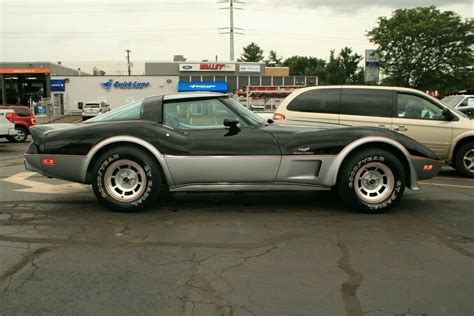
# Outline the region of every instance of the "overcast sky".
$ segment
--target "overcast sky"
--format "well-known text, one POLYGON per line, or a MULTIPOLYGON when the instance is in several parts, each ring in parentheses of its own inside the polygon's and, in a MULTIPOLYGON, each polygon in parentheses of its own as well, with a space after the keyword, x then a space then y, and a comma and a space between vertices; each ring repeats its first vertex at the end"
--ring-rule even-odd
MULTIPOLYGON (((218 28, 229 26, 229 14, 225 4, 218 4, 216 0, 138 0, 134 1, 124 0, 0 0, 0 61, 92 61, 103 60, 124 62, 125 49, 132 49, 132 60, 152 61, 171 60, 173 55, 181 54, 190 60, 214 59, 217 54, 220 60, 229 60, 229 44, 228 35, 219 35, 218 28)), ((236 35, 235 56, 240 56, 241 48, 252 41, 256 42, 267 52, 274 48, 281 56, 304 55, 327 59, 330 50, 348 46, 360 53, 372 47, 364 34, 376 25, 377 17, 390 14, 395 8, 435 5, 444 10, 452 10, 464 17, 473 17, 474 0, 270 0, 244 0, 245 4, 235 4, 244 10, 235 10, 235 26, 242 28, 244 35, 236 35)))

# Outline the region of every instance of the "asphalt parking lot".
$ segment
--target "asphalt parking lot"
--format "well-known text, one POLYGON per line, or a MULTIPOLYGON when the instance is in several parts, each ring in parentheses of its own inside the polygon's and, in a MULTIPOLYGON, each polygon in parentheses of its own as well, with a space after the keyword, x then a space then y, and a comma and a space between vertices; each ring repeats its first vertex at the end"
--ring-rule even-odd
POLYGON ((474 315, 474 179, 461 178, 448 168, 435 178, 421 183, 419 192, 408 191, 398 207, 382 215, 359 214, 346 209, 333 192, 216 194, 177 194, 144 213, 132 214, 112 213, 100 206, 89 187, 46 178, 24 170, 22 156, 27 144, 10 144, 0 139, 0 315, 33 314, 184 315, 474 315))

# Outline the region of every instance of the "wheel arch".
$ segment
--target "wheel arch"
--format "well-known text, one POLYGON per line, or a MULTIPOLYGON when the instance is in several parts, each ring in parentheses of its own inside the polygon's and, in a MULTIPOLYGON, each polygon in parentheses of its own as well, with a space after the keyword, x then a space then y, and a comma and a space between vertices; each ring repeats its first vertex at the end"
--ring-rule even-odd
POLYGON ((474 143, 474 135, 469 135, 459 140, 454 147, 452 156, 450 160, 451 164, 454 164, 455 158, 457 154, 461 147, 470 142, 474 143))
POLYGON ((15 122, 15 128, 20 128, 20 127, 26 130, 27 135, 29 135, 30 134, 28 125, 26 123, 20 122, 15 122))
POLYGON ((384 149, 395 155, 400 161, 406 173, 407 186, 413 190, 419 190, 417 183, 418 180, 416 172, 412 163, 411 162, 409 153, 404 146, 395 140, 383 137, 366 137, 355 141, 346 146, 337 156, 332 165, 329 173, 330 179, 325 179, 326 184, 328 184, 332 186, 336 184, 339 174, 340 169, 345 162, 355 153, 365 149, 384 149))
POLYGON ((125 145, 134 147, 143 150, 152 156, 156 161, 160 167, 165 184, 168 186, 172 185, 173 180, 163 156, 158 150, 158 149, 151 144, 139 138, 128 136, 119 136, 113 137, 104 140, 95 145, 88 153, 84 162, 82 172, 83 178, 83 182, 88 184, 90 181, 93 167, 100 155, 111 148, 125 145))

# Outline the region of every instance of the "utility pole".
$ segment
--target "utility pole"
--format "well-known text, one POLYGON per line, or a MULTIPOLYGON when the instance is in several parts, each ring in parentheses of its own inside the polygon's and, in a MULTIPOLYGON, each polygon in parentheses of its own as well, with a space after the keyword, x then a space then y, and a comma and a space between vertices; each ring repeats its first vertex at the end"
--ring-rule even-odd
POLYGON ((230 47, 230 61, 234 61, 234 11, 233 0, 229 0, 229 6, 230 20, 229 29, 230 47))
POLYGON ((218 3, 220 4, 225 3, 229 3, 229 7, 219 8, 222 9, 229 9, 229 15, 230 19, 229 23, 229 27, 218 28, 220 29, 218 30, 229 30, 226 32, 222 32, 219 34, 229 34, 230 48, 229 55, 230 53, 230 61, 234 61, 234 36, 235 34, 239 34, 243 35, 243 33, 241 32, 235 32, 236 29, 239 30, 243 31, 243 29, 234 27, 234 9, 239 10, 243 10, 243 9, 239 7, 235 7, 234 4, 242 4, 244 3, 236 0, 225 0, 223 1, 219 1, 218 3))
POLYGON ((129 77, 131 74, 131 67, 130 58, 130 54, 132 51, 128 49, 126 49, 127 57, 126 56, 127 61, 128 75, 129 77))

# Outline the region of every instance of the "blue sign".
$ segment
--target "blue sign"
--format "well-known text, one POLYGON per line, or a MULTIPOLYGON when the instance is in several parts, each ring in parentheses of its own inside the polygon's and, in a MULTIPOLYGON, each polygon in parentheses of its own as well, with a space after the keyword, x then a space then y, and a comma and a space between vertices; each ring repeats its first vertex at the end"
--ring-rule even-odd
POLYGON ((178 81, 178 92, 191 92, 196 91, 217 92, 226 93, 228 89, 227 83, 222 81, 210 82, 184 82, 180 81, 179 83, 178 81))
POLYGON ((51 90, 53 92, 64 92, 65 90, 65 80, 63 79, 52 79, 50 80, 51 90))
POLYGON ((115 81, 111 79, 103 83, 101 83, 101 85, 105 90, 109 91, 113 88, 122 89, 141 89, 150 87, 152 85, 148 82, 132 81, 115 81))

